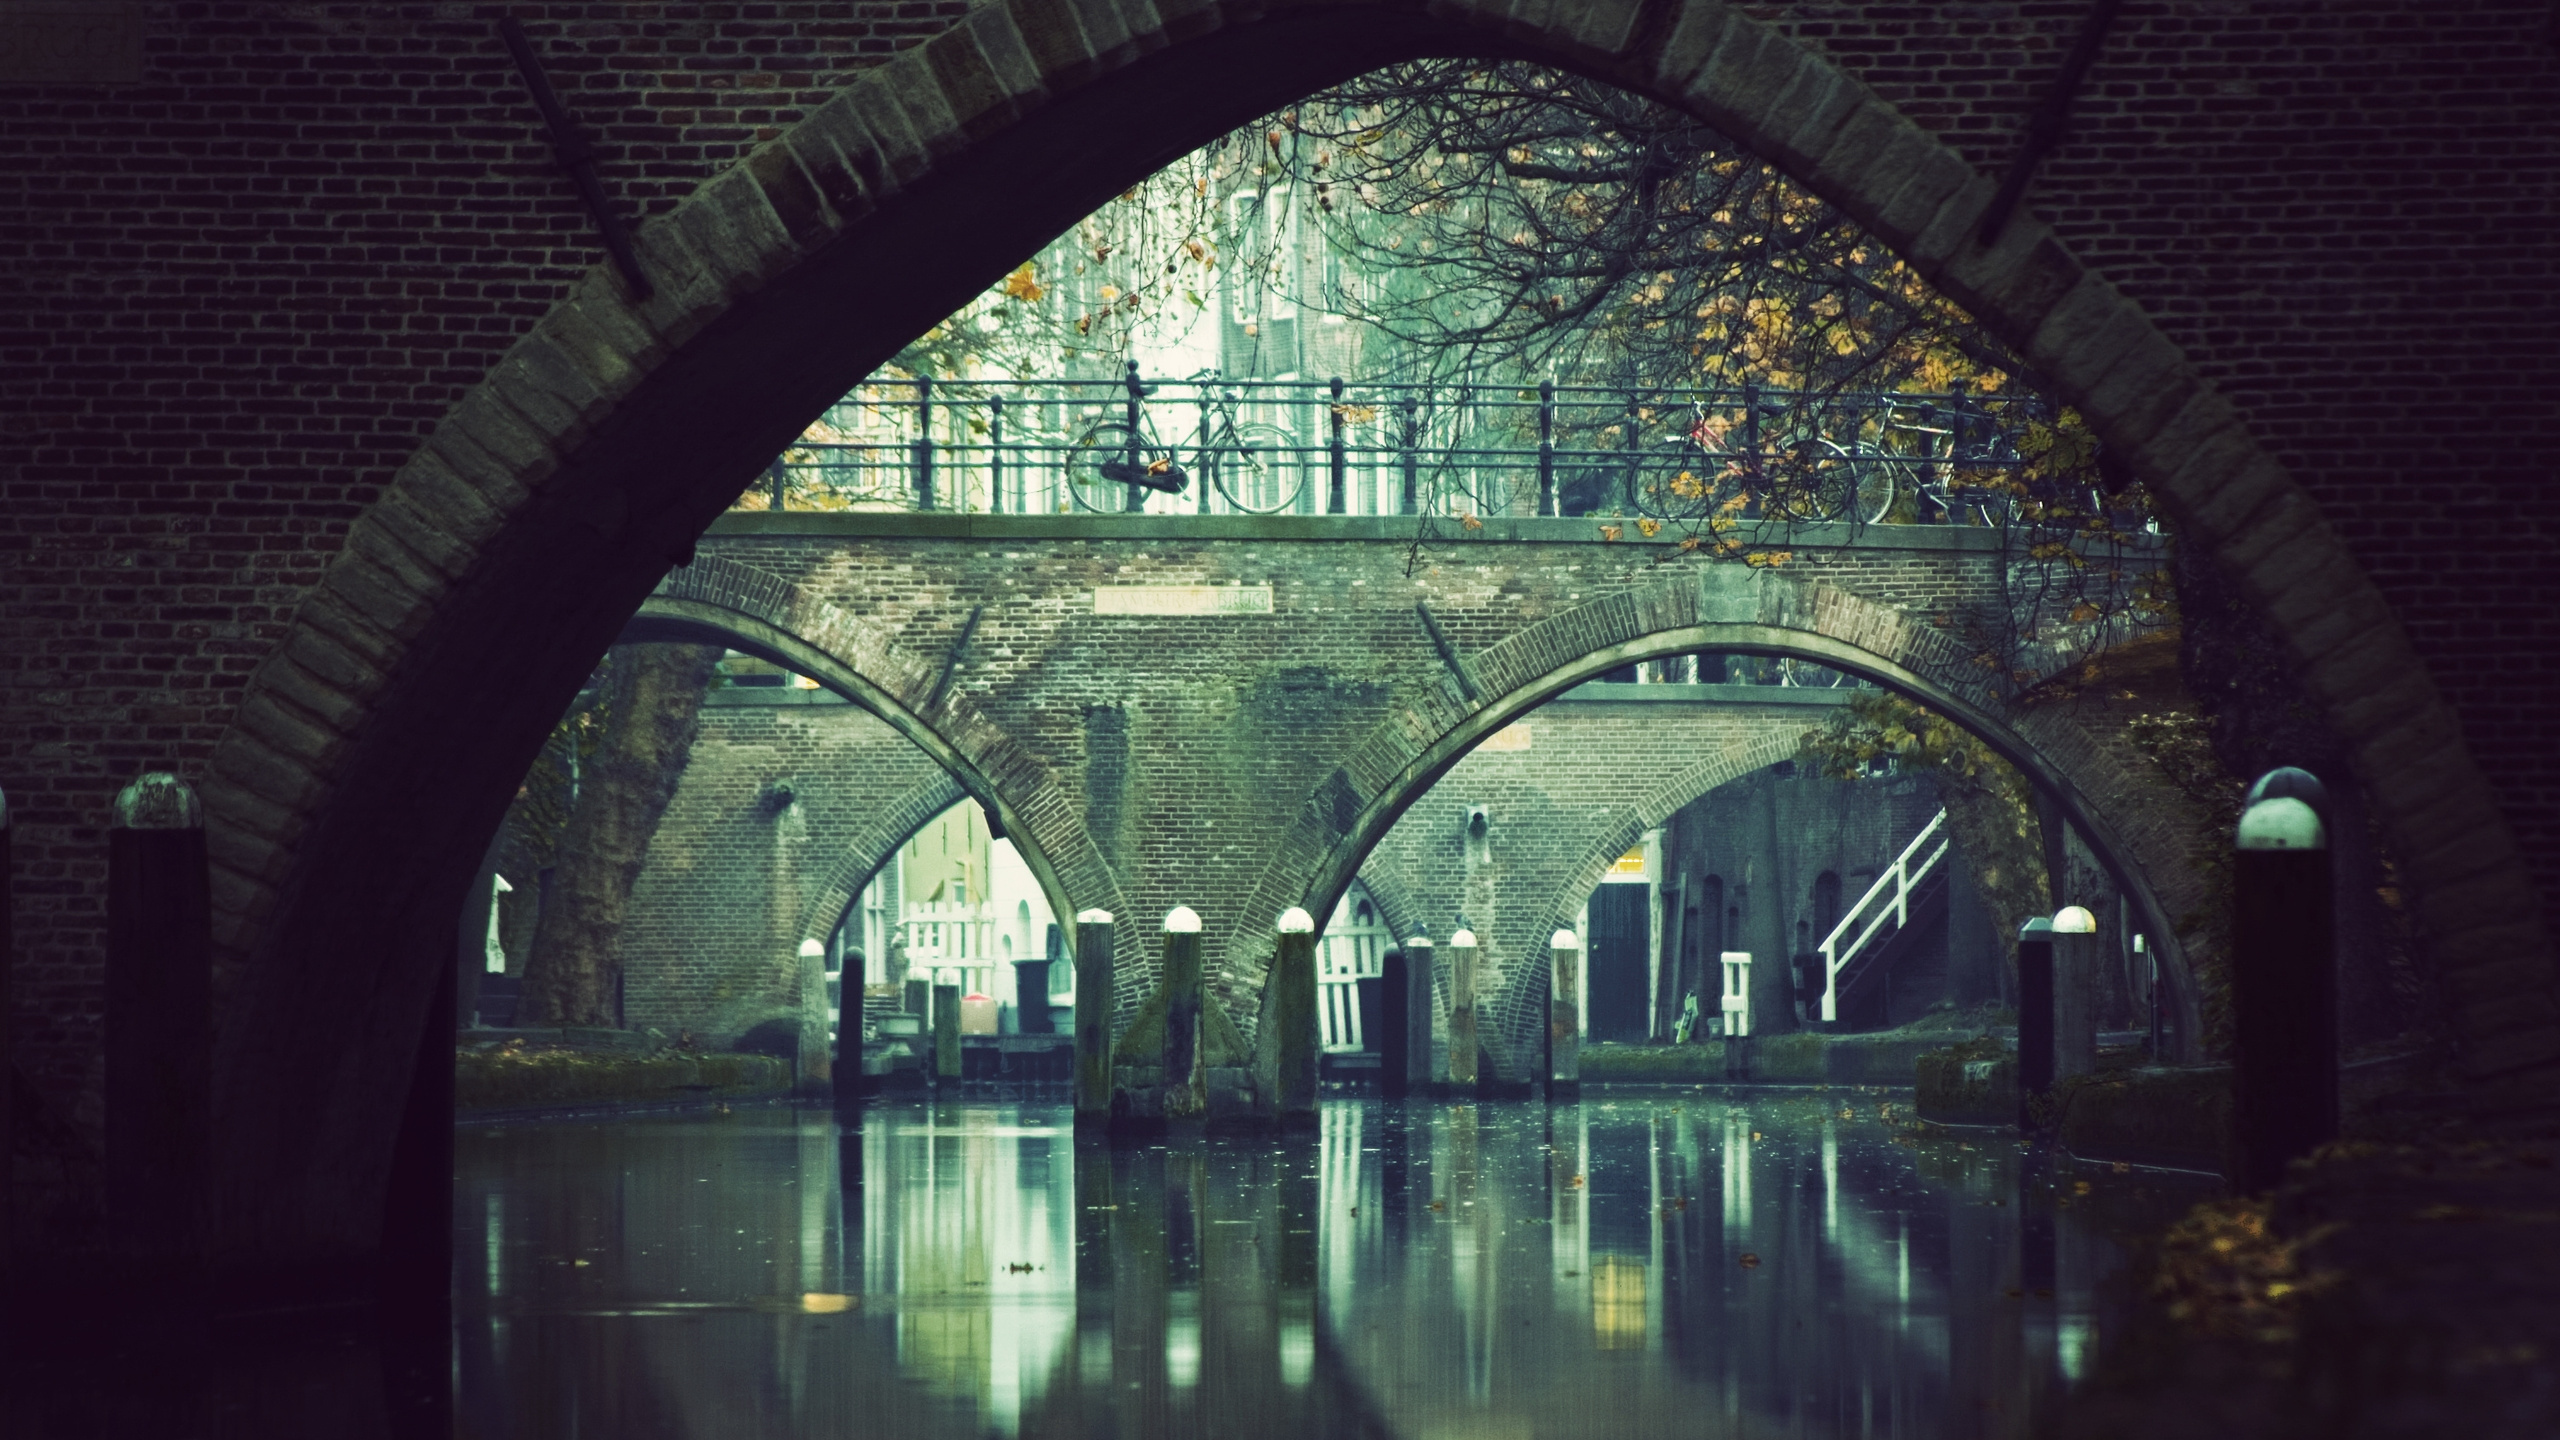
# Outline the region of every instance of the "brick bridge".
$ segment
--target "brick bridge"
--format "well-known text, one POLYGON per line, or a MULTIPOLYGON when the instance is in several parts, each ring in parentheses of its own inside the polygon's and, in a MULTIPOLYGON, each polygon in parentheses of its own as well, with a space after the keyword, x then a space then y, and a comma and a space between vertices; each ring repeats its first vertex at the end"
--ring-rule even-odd
MULTIPOLYGON (((1799 656, 1868 677, 1962 719, 2050 792, 2158 937, 2192 1037, 2195 1001, 2173 919, 2191 909, 2183 829, 2126 823, 2125 798, 2162 782, 2064 706, 2013 710, 1944 620, 1997 604, 2001 552, 1993 532, 1965 527, 1807 527, 1775 568, 1607 540, 1591 520, 1496 520, 1418 545, 1412 519, 739 513, 725 517, 641 606, 626 639, 713 638, 819 680, 910 738, 998 819, 1064 915, 1099 907, 1134 925, 1131 983, 1117 998, 1125 1024, 1153 983, 1152 920, 1181 903, 1201 914, 1213 995, 1247 1036, 1255 1032, 1275 917, 1293 904, 1325 916, 1396 820, 1480 741, 1570 688, 1632 661, 1702 650, 1799 656)), ((1781 737, 1748 718, 1643 750, 1595 749, 1585 761, 1622 777, 1611 837, 1623 850, 1630 816, 1660 817, 1719 784, 1792 753, 1800 718, 1781 737)), ((1487 981, 1496 1060, 1507 1061, 1534 1031, 1523 980, 1561 905, 1578 903, 1601 863, 1586 852, 1565 859, 1555 894, 1495 925, 1487 981)))
MULTIPOLYGON (((716 1046, 777 1018, 800 1024, 807 1052, 818 1053, 825 1023, 799 942, 831 934, 903 843, 968 793, 927 754, 876 716, 827 692, 765 689, 717 692, 639 879, 619 945, 628 1024, 688 1031, 716 1046), (779 811, 768 800, 786 785, 793 799, 779 811)), ((1463 924, 1482 936, 1488 961, 1488 1043, 1511 1070, 1535 1034, 1534 991, 1509 983, 1543 957, 1550 932, 1574 924, 1575 913, 1611 863, 1684 803, 1796 753, 1802 735, 1855 691, 1743 685, 1643 686, 1593 683, 1567 693, 1456 763, 1427 797, 1408 809, 1364 860, 1359 873, 1393 935, 1446 935, 1463 924), (1493 834, 1480 860, 1461 855, 1461 833, 1473 809, 1491 816, 1493 834)), ((1144 997, 1123 993, 1123 1018, 1144 997)))
MULTIPOLYGON (((0 90, 0 181, 24 224, 3 267, 21 384, 4 396, 8 655, 0 751, 20 855, 14 1045, 52 1114, 95 1117, 107 804, 136 768, 173 764, 202 785, 215 864, 220 1032, 215 1074, 218 1264, 300 1293, 341 1297, 368 1285, 407 1091, 436 1083, 442 1040, 426 1024, 475 859, 551 723, 668 566, 825 403, 1089 209, 1187 148, 1350 73, 1417 54, 1519 54, 1582 70, 1702 118, 1832 201, 2024 356, 2048 394, 2078 407, 2292 664, 2396 858, 2475 1116, 2542 1124, 2560 1093, 2549 905, 2560 883, 2560 761, 2545 724, 2560 666, 2560 574, 2547 561, 2560 506, 2535 409, 2560 389, 2541 223, 2560 158, 2550 126, 2549 7, 2538 0, 2160 1, 2121 19, 2017 214, 1984 243, 1992 195, 2082 18, 2068 7, 1671 1, 1535 7, 1453 0, 1014 0, 971 7, 862 1, 821 14, 678 3, 626 16, 530 0, 513 5, 593 135, 607 192, 646 213, 634 239, 655 293, 640 297, 607 265, 487 24, 439 7, 120 7, 135 44, 95 74, 15 72, 0 90), (2406 204, 2371 204, 2378 155, 2406 204)), ((1002 799, 987 760, 1021 761, 1027 834, 1077 816, 1050 737, 986 723, 968 784, 1002 799)), ((1257 838, 1318 889, 1351 854, 1324 811, 1257 838)), ((1745 598, 1679 577, 1622 586, 1628 612, 1730 615, 1745 598)), ((1352 828, 1372 827, 1406 765, 1345 771, 1352 828)), ((1094 836, 1049 856, 1056 877, 1083 877, 1103 852, 1094 836)), ((925 668, 948 652, 901 633, 899 664, 925 668)), ((1476 660, 1524 659, 1486 633, 1460 633, 1476 660)), ((777 583, 776 599, 819 621, 824 601, 777 583)), ((1759 587, 1772 605, 1808 598, 1793 575, 1759 587)))

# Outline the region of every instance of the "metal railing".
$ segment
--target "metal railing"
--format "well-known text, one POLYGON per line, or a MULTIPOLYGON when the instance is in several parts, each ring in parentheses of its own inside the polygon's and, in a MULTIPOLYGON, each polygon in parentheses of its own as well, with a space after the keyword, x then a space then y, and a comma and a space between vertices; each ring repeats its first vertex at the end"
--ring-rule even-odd
POLYGON ((1873 940, 1908 927, 1910 895, 1945 858, 1951 842, 1939 837, 1948 817, 1943 808, 1914 838, 1817 946, 1825 967, 1825 982, 1821 1004, 1821 1020, 1829 1023, 1837 1020, 1838 977, 1873 940), (1923 858, 1915 859, 1934 839, 1936 843, 1923 858), (1855 934, 1844 947, 1841 940, 1855 929, 1855 934))
POLYGON ((1692 524, 1716 518, 1979 524, 2000 519, 2020 489, 2026 431, 2051 415, 2032 395, 1797 391, 1745 385, 1708 389, 1417 385, 1326 380, 1231 380, 1208 370, 1180 380, 1140 378, 1133 364, 1121 377, 1028 381, 872 380, 832 407, 740 498, 740 508, 1075 513, 1522 516, 1613 515, 1692 524))

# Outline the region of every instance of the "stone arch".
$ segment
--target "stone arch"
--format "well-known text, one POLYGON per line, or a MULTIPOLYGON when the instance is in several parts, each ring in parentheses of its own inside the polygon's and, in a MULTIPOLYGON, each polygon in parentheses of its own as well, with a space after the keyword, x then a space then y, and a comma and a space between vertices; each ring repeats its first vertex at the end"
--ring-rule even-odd
POLYGON ((823 937, 838 928, 872 879, 906 843, 935 818, 969 796, 957 780, 945 773, 916 785, 894 801, 845 846, 801 912, 798 929, 803 937, 823 937))
MULTIPOLYGON (((942 670, 907 651, 892 633, 771 574, 734 561, 705 556, 674 572, 641 604, 623 634, 629 639, 713 639, 805 675, 880 718, 936 761, 950 781, 950 796, 890 839, 883 858, 931 818, 964 796, 978 801, 1012 838, 1059 916, 1122 904, 1117 880, 1083 826, 1080 804, 1042 762, 980 713, 942 670)), ((903 820, 884 814, 874 832, 885 834, 903 820)), ((909 797, 919 804, 941 790, 928 784, 909 797)), ((829 882, 842 882, 850 857, 829 882)))
MULTIPOLYGON (((2197 995, 2164 891, 2192 877, 2183 852, 2145 855, 2093 797, 2132 791, 2141 781, 2057 707, 2014 715, 1954 636, 1907 612, 1782 569, 1720 565, 1675 575, 1648 588, 1609 596, 1547 618, 1463 659, 1480 699, 1469 700, 1456 678, 1410 699, 1359 744, 1274 847, 1252 910, 1329 906, 1396 819, 1481 740, 1568 689, 1628 663, 1695 651, 1793 655, 1855 674, 1912 697, 1964 725, 2055 800, 2141 917, 2176 992, 2179 1044, 2192 1050, 2201 1029, 2197 995)), ((1240 1024, 1258 1013, 1259 985, 1271 947, 1267 937, 1247 933, 1231 940, 1222 965, 1223 988, 1240 1024)))
MULTIPOLYGON (((1545 917, 1530 926, 1534 935, 1570 928, 1576 912, 1610 868, 1648 830, 1666 823, 1681 807, 1719 787, 1789 758, 1799 748, 1795 737, 1762 736, 1688 764, 1613 817, 1591 840, 1573 866, 1560 872, 1538 899, 1532 913, 1545 917)), ((1533 948, 1526 954, 1495 958, 1489 996, 1480 1003, 1489 1050, 1506 1078, 1519 1079, 1527 1072, 1522 1056, 1534 1053, 1547 1021, 1535 1006, 1543 992, 1529 982, 1547 958, 1543 950, 1533 948)))
POLYGON ((893 350, 1095 203, 1227 126, 1354 72, 1427 53, 1524 53, 1630 87, 1714 124, 1839 206, 2022 353, 2170 509, 2186 541, 2231 570, 2296 653, 2406 866, 2434 962, 2449 984, 2478 1103, 2488 1110, 2544 1105, 2560 1040, 2541 914, 2509 826, 2391 610, 2311 501, 2136 304, 2023 213, 1987 247, 1976 239, 1995 186, 1952 149, 1813 50, 1720 0, 1518 8, 1492 1, 1121 5, 1102 0, 990 3, 857 81, 637 234, 656 294, 638 302, 603 268, 589 273, 460 401, 369 508, 247 686, 205 779, 225 999, 214 1102, 224 1136, 223 1247, 233 1256, 370 1253, 370 1208, 320 1198, 379 1193, 392 1109, 300 1097, 398 1094, 475 849, 548 722, 669 563, 805 420, 893 350), (308 1037, 324 1027, 346 1037, 338 1052, 315 1059, 308 1037), (450 722, 465 702, 480 706, 479 729, 459 736, 450 722), (511 694, 487 697, 489 674, 511 675, 511 694))

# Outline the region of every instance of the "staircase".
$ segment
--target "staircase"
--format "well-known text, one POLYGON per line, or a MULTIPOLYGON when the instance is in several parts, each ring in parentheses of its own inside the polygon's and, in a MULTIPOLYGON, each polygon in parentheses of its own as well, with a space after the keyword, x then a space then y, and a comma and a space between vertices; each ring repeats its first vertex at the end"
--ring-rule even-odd
POLYGON ((1950 846, 1945 834, 1946 814, 1942 809, 1914 838, 1817 946, 1825 976, 1819 1018, 1834 1025, 1889 976, 1921 935, 1946 913, 1950 885, 1946 861, 1950 846))

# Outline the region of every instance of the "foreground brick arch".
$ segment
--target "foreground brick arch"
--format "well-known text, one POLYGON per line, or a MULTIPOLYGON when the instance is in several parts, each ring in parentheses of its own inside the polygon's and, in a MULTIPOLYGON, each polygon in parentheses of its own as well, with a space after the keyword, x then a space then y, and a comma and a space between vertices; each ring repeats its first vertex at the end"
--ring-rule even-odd
MULTIPOLYGON (((1471 702, 1454 680, 1389 717, 1356 746, 1273 847, 1254 908, 1272 912, 1291 902, 1325 915, 1396 820, 1485 738, 1572 687, 1628 663, 1700 651, 1794 655, 1856 674, 1903 693, 1966 726, 2052 797, 2141 917, 2174 992, 2181 1059, 2200 1059, 2200 1000, 2176 920, 2201 899, 2186 832, 2152 818, 2125 821, 2100 801, 2159 787, 2057 707, 2016 714, 2005 696, 1986 684, 1966 645, 1921 617, 1814 577, 1729 564, 1675 577, 1641 590, 1612 595, 1547 618, 1468 656, 1466 668, 1483 694, 1471 702)), ((1270 954, 1269 937, 1247 931, 1232 938, 1221 964, 1228 995, 1240 1018, 1254 1013, 1270 954)), ((1671 810, 1720 783, 1721 757, 1703 756, 1636 810, 1671 810)), ((1528 1027, 1521 994, 1505 994, 1507 1025, 1528 1027)), ((1594 878, 1569 893, 1574 904, 1598 881, 1594 878)))
POLYGON ((2229 566, 2305 663, 2406 866, 2484 1111, 2544 1105, 2557 1052, 2547 936, 2508 825, 2393 616, 2309 500, 2140 310, 2027 215, 1987 249, 1972 240, 1991 182, 1832 63, 1725 4, 1559 7, 1543 16, 1468 5, 1023 4, 988 8, 853 85, 640 234, 659 296, 634 306, 608 274, 591 274, 470 393, 348 533, 345 548, 255 676, 216 752, 208 782, 229 1001, 216 1086, 227 1166, 220 1209, 231 1256, 361 1255, 372 1242, 362 1197, 378 1194, 390 1113, 370 1097, 397 1092, 441 954, 433 930, 467 880, 465 855, 496 821, 505 783, 666 564, 804 419, 902 341, 1109 192, 1219 128, 1334 78, 1409 54, 1506 49, 1569 64, 1683 106, 1770 157, 1847 210, 2026 355, 2171 508, 2187 541, 2229 566), (450 708, 494 667, 521 680, 470 735, 449 734, 450 708), (345 965, 386 927, 418 935, 370 970, 345 965), (315 1058, 301 1041, 315 1016, 336 1017, 343 1048, 315 1058), (943 262, 915 284, 919 255, 943 262))

